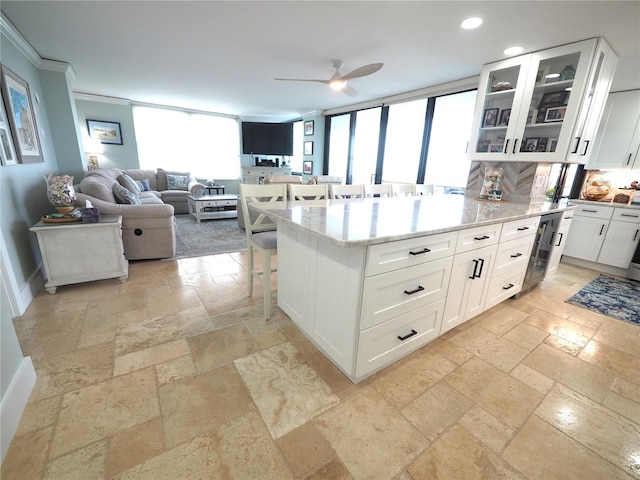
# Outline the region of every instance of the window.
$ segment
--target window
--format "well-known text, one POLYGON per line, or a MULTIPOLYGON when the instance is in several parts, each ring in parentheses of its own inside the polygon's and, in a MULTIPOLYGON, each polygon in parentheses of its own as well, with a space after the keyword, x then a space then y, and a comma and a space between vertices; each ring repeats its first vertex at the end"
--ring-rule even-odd
POLYGON ((350 130, 350 114, 331 117, 330 130, 329 166, 328 175, 337 176, 345 179, 347 171, 347 163, 349 152, 350 130))
POLYGON ((303 144, 304 140, 303 125, 304 121, 297 121, 293 123, 293 156, 290 157, 292 172, 301 173, 303 165, 303 144))
POLYGON ((381 111, 381 107, 359 111, 356 115, 356 125, 354 139, 351 184, 365 184, 374 183, 375 178, 378 150, 378 142, 380 127, 381 111))
POLYGON ((193 176, 203 179, 238 179, 240 175, 240 135, 238 119, 219 115, 196 113, 156 107, 134 106, 133 113, 140 168, 149 169, 163 168, 172 170, 189 171, 193 176))

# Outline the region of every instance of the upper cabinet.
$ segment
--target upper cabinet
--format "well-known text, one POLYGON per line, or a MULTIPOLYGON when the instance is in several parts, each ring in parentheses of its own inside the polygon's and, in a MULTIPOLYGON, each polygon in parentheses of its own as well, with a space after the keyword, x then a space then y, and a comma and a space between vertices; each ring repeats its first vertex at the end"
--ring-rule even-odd
POLYGON ((591 135, 595 135, 617 62, 617 57, 603 39, 591 39, 509 59, 484 66, 481 74, 469 152, 469 157, 474 160, 557 162, 585 162, 593 142, 591 135))
POLYGON ((594 147, 594 151, 587 164, 588 169, 606 170, 611 169, 640 169, 640 90, 632 90, 623 92, 611 93, 608 98, 594 147))

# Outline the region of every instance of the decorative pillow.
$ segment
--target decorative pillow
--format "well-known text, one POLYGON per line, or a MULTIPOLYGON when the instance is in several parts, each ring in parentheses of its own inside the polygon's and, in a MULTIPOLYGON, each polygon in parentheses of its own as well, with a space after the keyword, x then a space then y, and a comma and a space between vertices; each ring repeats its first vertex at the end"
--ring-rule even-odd
POLYGON ((145 191, 150 191, 150 183, 149 179, 144 179, 135 181, 138 187, 140 192, 145 191))
POLYGON ((141 204, 139 197, 118 183, 113 183, 112 190, 116 199, 116 202, 120 204, 130 204, 137 205, 141 204))
POLYGON ((167 174, 167 190, 181 190, 188 191, 188 177, 186 176, 167 174))
POLYGON ((117 178, 118 183, 125 188, 130 192, 137 195, 140 191, 137 185, 133 179, 129 175, 125 174, 120 174, 117 178))

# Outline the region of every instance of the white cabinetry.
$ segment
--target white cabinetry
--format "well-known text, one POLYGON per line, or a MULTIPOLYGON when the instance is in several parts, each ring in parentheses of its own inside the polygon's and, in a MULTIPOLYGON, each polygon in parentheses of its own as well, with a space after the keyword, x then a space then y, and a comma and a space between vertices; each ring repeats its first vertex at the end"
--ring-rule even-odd
POLYGON ((591 39, 486 65, 482 70, 468 157, 474 160, 564 162, 569 155, 587 151, 590 140, 582 147, 583 134, 595 130, 600 119, 617 60, 616 56, 603 39, 591 39), (547 79, 547 74, 559 74, 557 78, 547 79))
POLYGON ((568 235, 574 215, 574 211, 566 211, 563 215, 562 219, 556 232, 553 240, 554 244, 549 257, 545 274, 545 279, 555 274, 558 269, 560 261, 564 252, 565 246, 567 242, 568 235))
POLYGON ((606 235, 613 209, 606 206, 592 205, 581 205, 575 210, 566 244, 564 250, 565 255, 593 262, 597 261, 598 256, 606 235))
POLYGON ((640 169, 640 90, 629 91, 610 94, 607 102, 594 147, 594 151, 587 164, 588 169, 640 169))
POLYGON ((267 176, 280 175, 291 175, 291 168, 287 167, 242 167, 242 183, 253 184, 262 184, 267 176))
POLYGON ((619 208, 614 208, 613 215, 605 238, 596 262, 626 269, 628 268, 636 248, 640 239, 640 210, 634 210, 619 208))

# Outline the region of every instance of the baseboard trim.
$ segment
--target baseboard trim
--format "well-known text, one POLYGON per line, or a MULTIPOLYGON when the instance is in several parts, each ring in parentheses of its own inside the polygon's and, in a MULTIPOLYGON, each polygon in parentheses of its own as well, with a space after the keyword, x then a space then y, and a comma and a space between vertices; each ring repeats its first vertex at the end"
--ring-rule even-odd
POLYGON ((18 425, 36 381, 36 373, 30 357, 24 357, 5 394, 2 398, 0 406, 0 439, 1 461, 3 461, 8 450, 10 444, 17 430, 18 425))
POLYGON ((563 255, 561 261, 562 262, 590 269, 599 272, 617 276, 625 278, 627 274, 627 269, 624 269, 613 266, 603 264, 589 261, 573 257, 563 255))

